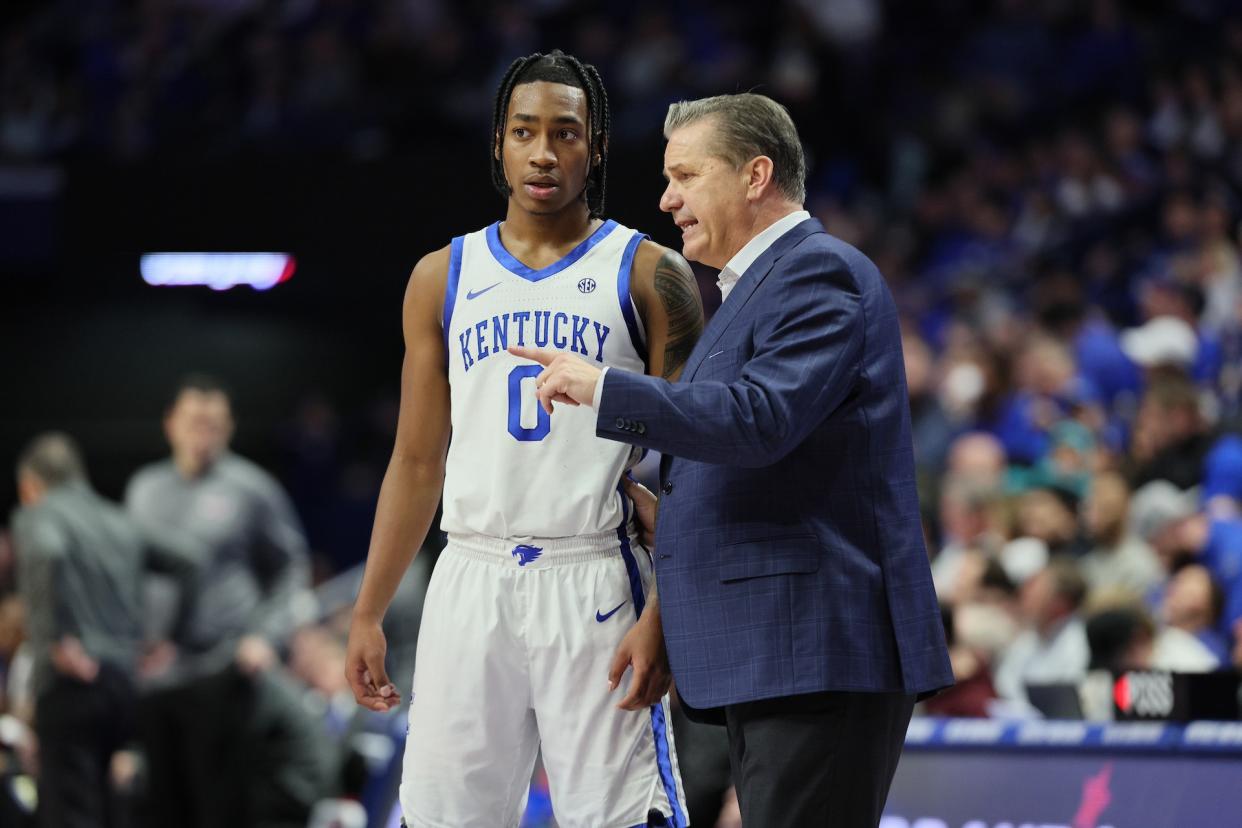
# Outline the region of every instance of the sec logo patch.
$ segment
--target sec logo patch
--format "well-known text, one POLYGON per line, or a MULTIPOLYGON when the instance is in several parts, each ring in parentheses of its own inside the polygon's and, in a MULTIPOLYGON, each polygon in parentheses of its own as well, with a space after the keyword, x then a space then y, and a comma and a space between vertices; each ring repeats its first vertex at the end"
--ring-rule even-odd
POLYGON ((593 292, 597 287, 595 280, 588 278, 584 278, 578 282, 578 288, 582 293, 587 294, 593 292))

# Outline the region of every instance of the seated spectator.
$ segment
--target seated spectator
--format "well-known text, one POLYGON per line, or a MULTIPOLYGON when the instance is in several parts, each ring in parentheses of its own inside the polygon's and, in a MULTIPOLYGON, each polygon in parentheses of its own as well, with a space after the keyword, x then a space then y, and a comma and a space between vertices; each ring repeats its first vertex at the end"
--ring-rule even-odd
POLYGON ((1047 567, 1023 585, 1019 600, 1020 618, 1025 628, 1003 654, 995 672, 995 685, 1000 696, 1013 702, 1026 703, 1026 684, 1077 683, 1085 677, 1090 655, 1084 624, 1078 613, 1086 593, 1086 585, 1074 560, 1063 557, 1052 558, 1047 567))
POLYGON ((1185 492, 1167 480, 1156 480, 1134 490, 1129 511, 1129 525, 1134 534, 1151 546, 1161 566, 1162 575, 1161 582, 1167 581, 1182 559, 1189 553, 1182 548, 1183 524, 1197 513, 1197 498, 1193 492, 1185 492))
POLYGON ((1114 675, 1129 670, 1149 669, 1152 665, 1152 654, 1155 637, 1155 625, 1149 614, 1138 604, 1116 606, 1094 613, 1087 619, 1085 627, 1087 641, 1090 648, 1089 671, 1104 670, 1114 675))
POLYGON ((942 606, 942 615, 955 681, 953 686, 924 701, 924 712, 929 715, 982 718, 989 716, 989 705, 997 696, 988 659, 973 647, 965 645, 956 638, 955 609, 942 606))
POLYGON ((967 553, 972 550, 988 550, 999 547, 1002 539, 996 528, 996 510, 1001 503, 1001 492, 995 485, 965 477, 950 477, 942 489, 940 507, 942 544, 939 553, 932 562, 932 572, 936 590, 942 601, 951 601, 967 553))
POLYGON ((1034 538, 1046 544, 1051 554, 1077 555, 1083 544, 1080 538, 1076 511, 1077 501, 1073 494, 1059 487, 1048 486, 1032 489, 1019 496, 1017 507, 1015 534, 1021 538, 1034 538))
POLYGON ((1242 503, 1242 437, 1232 434, 1221 437, 1212 447, 1205 460, 1203 499, 1206 511, 1216 517, 1225 518, 1236 516, 1242 512, 1239 508, 1242 503))
POLYGON ((1183 490, 1198 485, 1202 479, 1204 459, 1212 443, 1201 411, 1198 390, 1185 376, 1176 374, 1155 375, 1142 398, 1134 426, 1127 476, 1132 486, 1136 489, 1154 480, 1167 480, 1183 490))
POLYGON ((1042 338, 1030 343, 1020 354, 1016 369, 1018 387, 1003 408, 995 429, 1011 461, 1031 466, 1046 455, 1051 447, 1050 434, 1053 425, 1069 414, 1079 398, 1084 380, 1078 376, 1074 357, 1064 345, 1050 338, 1042 338))
POLYGON ((1130 490, 1123 476, 1114 472, 1106 472, 1095 476, 1082 507, 1082 526, 1092 549, 1080 560, 1081 571, 1091 590, 1113 587, 1126 588, 1141 597, 1165 578, 1152 547, 1135 533, 1129 522, 1130 490))
POLYGON ((996 437, 986 432, 970 432, 959 437, 953 441, 948 451, 947 468, 948 474, 955 478, 972 480, 987 485, 999 486, 1003 480, 1007 462, 1004 447, 996 437))
POLYGON ((1159 668, 1187 672, 1209 671, 1228 661, 1228 648, 1226 639, 1219 630, 1220 620, 1224 606, 1224 594, 1207 569, 1201 565, 1192 563, 1183 566, 1174 574, 1165 592, 1160 614, 1164 627, 1157 635, 1152 663, 1159 668))

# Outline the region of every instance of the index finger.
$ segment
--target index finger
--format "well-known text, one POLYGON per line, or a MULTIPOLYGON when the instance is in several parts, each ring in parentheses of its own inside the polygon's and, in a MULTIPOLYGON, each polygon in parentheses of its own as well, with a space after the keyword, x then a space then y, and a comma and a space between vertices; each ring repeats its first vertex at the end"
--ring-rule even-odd
POLYGON ((559 352, 545 349, 514 345, 509 347, 508 351, 512 354, 518 357, 535 361, 545 366, 549 365, 559 352))

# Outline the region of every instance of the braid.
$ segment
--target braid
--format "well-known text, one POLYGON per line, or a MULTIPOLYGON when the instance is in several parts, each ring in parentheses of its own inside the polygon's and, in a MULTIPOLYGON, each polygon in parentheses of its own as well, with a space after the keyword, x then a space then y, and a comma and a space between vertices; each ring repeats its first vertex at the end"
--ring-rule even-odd
POLYGON ((584 64, 572 56, 564 55, 565 60, 579 77, 586 95, 590 122, 588 147, 590 168, 588 177, 586 195, 591 217, 601 217, 604 211, 606 180, 606 169, 610 116, 607 97, 599 74, 593 65, 584 64), (599 163, 595 163, 595 155, 599 154, 599 163))
POLYGON ((494 107, 489 156, 493 183, 503 197, 508 198, 511 193, 503 168, 502 138, 509 102, 516 79, 523 69, 542 56, 537 53, 527 57, 521 57, 514 60, 503 77, 497 92, 494 107))
POLYGON ((537 53, 515 60, 504 75, 497 92, 493 115, 491 165, 493 182, 500 194, 507 198, 511 193, 503 168, 502 136, 512 91, 521 82, 545 80, 581 88, 586 96, 588 120, 588 163, 591 167, 586 180, 585 196, 591 217, 602 217, 605 202, 606 172, 610 127, 610 113, 606 92, 597 68, 557 49, 545 55, 537 53))

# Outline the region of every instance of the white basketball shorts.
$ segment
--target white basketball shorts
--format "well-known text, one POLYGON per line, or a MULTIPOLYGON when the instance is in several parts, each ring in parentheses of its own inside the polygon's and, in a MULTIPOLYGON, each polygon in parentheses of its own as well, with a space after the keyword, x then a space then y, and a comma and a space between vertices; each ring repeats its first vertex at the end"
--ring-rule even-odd
POLYGON ((675 751, 667 696, 659 703, 641 711, 620 711, 616 706, 629 687, 629 670, 616 691, 608 692, 608 670, 617 646, 637 619, 653 577, 650 554, 621 531, 579 538, 514 542, 476 536, 451 536, 434 570, 421 622, 400 794, 401 807, 409 828, 495 828, 519 825, 537 752, 541 746, 555 817, 559 828, 629 828, 647 825, 650 810, 662 814, 668 826, 684 827, 688 821, 675 751))

